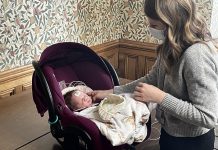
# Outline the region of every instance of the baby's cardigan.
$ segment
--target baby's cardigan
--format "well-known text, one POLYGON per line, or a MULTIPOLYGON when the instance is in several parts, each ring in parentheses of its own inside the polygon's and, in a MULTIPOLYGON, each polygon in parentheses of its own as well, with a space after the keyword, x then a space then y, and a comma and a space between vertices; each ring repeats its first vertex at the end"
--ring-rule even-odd
POLYGON ((114 89, 114 93, 134 92, 135 86, 140 82, 151 84, 166 92, 167 94, 161 103, 157 105, 156 112, 156 117, 160 123, 163 129, 169 134, 173 136, 180 137, 193 137, 201 135, 207 132, 211 129, 215 127, 215 125, 218 121, 218 53, 214 50, 215 48, 210 41, 208 44, 201 43, 197 43, 188 48, 181 57, 178 63, 174 64, 172 68, 172 72, 170 74, 166 74, 161 63, 159 58, 157 59, 155 64, 149 74, 137 80, 125 85, 121 86, 116 86, 114 89))

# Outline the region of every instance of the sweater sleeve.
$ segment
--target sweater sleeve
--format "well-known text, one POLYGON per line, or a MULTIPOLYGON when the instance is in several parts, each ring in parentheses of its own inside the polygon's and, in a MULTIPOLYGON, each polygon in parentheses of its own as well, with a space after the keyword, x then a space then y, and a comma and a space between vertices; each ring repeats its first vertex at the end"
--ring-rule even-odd
POLYGON ((183 69, 183 73, 184 79, 186 83, 189 100, 182 100, 175 97, 169 94, 166 95, 166 96, 160 105, 162 109, 172 113, 175 116, 186 122, 199 126, 211 129, 214 128, 217 122, 218 112, 218 82, 217 67, 218 63, 216 59, 211 55, 214 55, 208 49, 201 45, 201 47, 192 47, 196 49, 192 50, 191 49, 185 54, 185 61, 183 69))
POLYGON ((115 86, 114 88, 114 92, 115 94, 128 93, 133 93, 135 89, 135 88, 139 82, 141 82, 151 84, 155 86, 157 86, 157 75, 158 71, 159 59, 157 59, 155 63, 152 67, 151 71, 148 72, 150 73, 145 76, 131 82, 124 85, 119 86, 115 86))

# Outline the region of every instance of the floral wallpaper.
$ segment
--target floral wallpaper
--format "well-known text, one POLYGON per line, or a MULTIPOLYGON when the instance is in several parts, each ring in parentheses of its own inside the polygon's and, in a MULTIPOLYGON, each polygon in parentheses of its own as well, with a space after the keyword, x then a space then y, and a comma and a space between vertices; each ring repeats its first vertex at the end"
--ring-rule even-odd
MULTIPOLYGON (((79 42, 89 46, 100 44, 109 41, 121 38, 146 42, 158 43, 158 40, 151 37, 146 27, 147 21, 143 13, 143 0, 0 0, 0 72, 17 67, 24 66, 31 63, 33 59, 38 59, 43 50, 48 46, 58 42, 69 41, 79 42)), ((210 22, 211 4, 211 0, 196 0, 198 5, 199 11, 204 15, 208 22, 210 22)))
MULTIPOLYGON (((121 38, 133 40, 137 41, 146 42, 158 43, 159 41, 151 36, 146 26, 148 25, 147 20, 144 14, 143 9, 143 0, 122 0, 121 5, 121 14, 122 18, 121 25, 121 38)), ((198 11, 203 15, 209 26, 210 22, 210 18, 212 9, 212 0, 195 0, 197 4, 198 11)))

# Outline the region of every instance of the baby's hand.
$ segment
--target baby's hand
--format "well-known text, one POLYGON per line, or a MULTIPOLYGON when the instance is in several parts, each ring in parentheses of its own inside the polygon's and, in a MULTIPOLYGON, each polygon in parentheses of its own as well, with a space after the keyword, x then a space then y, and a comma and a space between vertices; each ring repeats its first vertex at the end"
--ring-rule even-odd
POLYGON ((92 92, 88 92, 87 95, 91 97, 93 102, 96 102, 96 93, 97 95, 96 91, 90 91, 92 92))
POLYGON ((113 89, 109 89, 111 90, 97 90, 90 92, 87 93, 87 95, 91 96, 93 101, 93 102, 97 102, 103 99, 108 95, 113 93, 113 89))

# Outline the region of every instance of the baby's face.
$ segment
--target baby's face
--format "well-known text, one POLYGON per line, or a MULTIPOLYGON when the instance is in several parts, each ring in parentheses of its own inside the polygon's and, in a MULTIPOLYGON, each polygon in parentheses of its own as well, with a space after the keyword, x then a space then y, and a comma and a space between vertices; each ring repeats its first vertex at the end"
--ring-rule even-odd
POLYGON ((90 96, 89 96, 85 93, 81 91, 78 90, 74 92, 73 93, 71 98, 72 102, 76 108, 77 109, 88 107, 90 107, 92 104, 92 100, 90 96))

